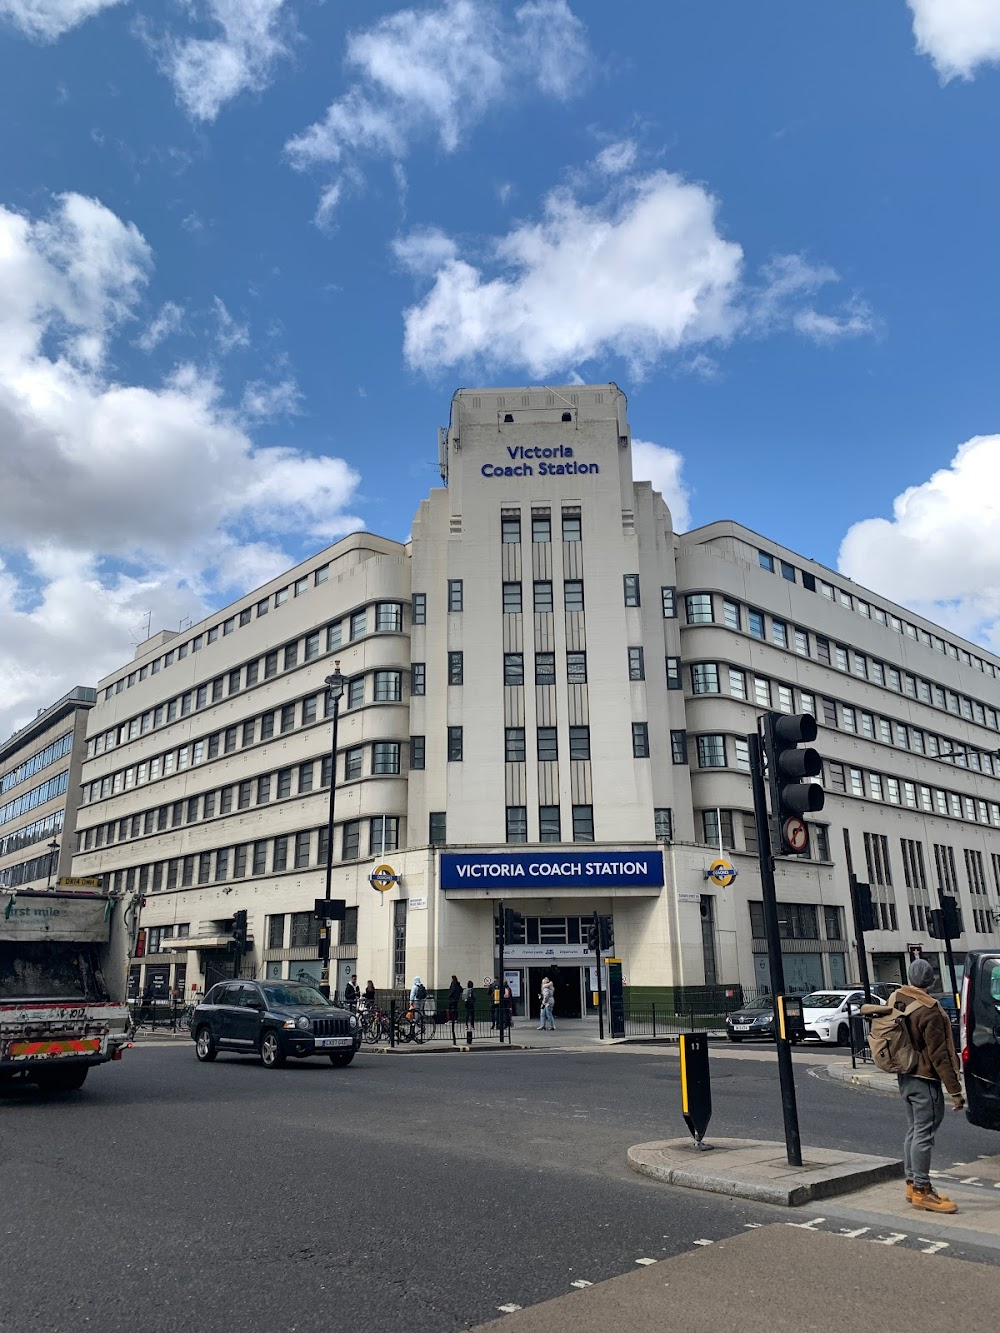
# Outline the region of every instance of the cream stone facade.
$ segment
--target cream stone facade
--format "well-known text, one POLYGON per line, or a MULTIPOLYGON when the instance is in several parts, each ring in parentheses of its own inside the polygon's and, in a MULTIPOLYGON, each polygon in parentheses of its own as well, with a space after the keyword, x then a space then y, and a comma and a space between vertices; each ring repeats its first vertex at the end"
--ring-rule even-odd
POLYGON ((817 713, 827 806, 811 825, 809 856, 777 861, 789 984, 802 990, 854 979, 847 856, 875 893, 881 928, 866 941, 876 977, 897 978, 911 945, 938 959, 925 916, 941 885, 959 895, 966 932, 957 951, 995 940, 1000 871, 1000 660, 734 522, 675 534, 668 508, 647 482, 634 482, 625 397, 615 385, 459 391, 439 443, 443 483, 420 505, 408 544, 356 533, 182 633, 157 635, 139 647, 134 661, 101 682, 90 718, 73 873, 105 875, 146 892, 143 977, 187 994, 233 967, 227 946, 235 910, 247 909, 253 947, 244 964, 258 975, 318 976, 318 929, 312 905, 324 890, 331 725, 323 682, 337 661, 348 682, 340 710, 332 893, 349 907, 334 950, 338 988, 352 971, 384 988, 422 977, 431 988, 495 975, 494 914, 499 897, 526 917, 526 940, 507 949, 505 964, 524 1004, 544 971, 558 968, 557 1012, 588 1013, 592 1002, 584 926, 594 910, 614 916, 615 950, 633 997, 654 997, 679 986, 766 984, 745 738, 764 709, 817 713), (728 888, 705 878, 721 848, 739 872, 728 888), (383 863, 397 876, 383 893, 369 879, 383 863))

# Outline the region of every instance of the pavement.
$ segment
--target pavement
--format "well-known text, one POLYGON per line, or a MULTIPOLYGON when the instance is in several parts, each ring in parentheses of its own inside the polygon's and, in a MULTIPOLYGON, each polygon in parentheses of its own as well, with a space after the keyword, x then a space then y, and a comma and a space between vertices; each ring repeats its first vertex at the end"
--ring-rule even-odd
POLYGON ((666 1184, 786 1206, 795 1206, 850 1193, 869 1185, 902 1178, 903 1162, 897 1159, 828 1148, 802 1147, 802 1166, 789 1165, 784 1142, 714 1137, 708 1151, 696 1151, 690 1137, 635 1145, 628 1150, 628 1165, 636 1172, 666 1184))
POLYGON ((760 1228, 641 1268, 634 1272, 479 1325, 475 1333, 606 1333, 609 1328, 627 1329, 632 1333, 715 1333, 737 1327, 741 1333, 843 1333, 844 1329, 957 1327, 965 1333, 995 1333, 1000 1296, 1000 1273, 954 1259, 941 1259, 929 1266, 921 1254, 870 1244, 861 1256, 845 1237, 777 1226, 760 1228))

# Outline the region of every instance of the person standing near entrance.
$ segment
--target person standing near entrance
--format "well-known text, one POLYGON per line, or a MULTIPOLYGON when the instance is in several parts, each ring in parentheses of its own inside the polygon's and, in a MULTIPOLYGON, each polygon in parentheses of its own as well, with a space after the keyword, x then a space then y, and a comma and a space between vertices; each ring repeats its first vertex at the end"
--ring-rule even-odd
POLYGON ((905 1021, 919 1061, 912 1074, 897 1074, 899 1090, 906 1108, 907 1130, 904 1142, 904 1159, 907 1199, 916 1209, 949 1214, 957 1212, 957 1205, 934 1190, 930 1178, 931 1156, 936 1133, 943 1121, 945 1108, 942 1084, 952 1099, 952 1111, 961 1111, 965 1104, 959 1077, 960 1065, 955 1050, 950 1021, 941 1006, 925 989, 933 982, 934 970, 928 960, 918 957, 911 962, 907 972, 908 984, 895 991, 888 1002, 893 1009, 902 1010, 915 1006, 905 1021))
POLYGON ((544 977, 541 984, 540 1002, 541 1001, 539 1030, 554 1029, 554 985, 548 977, 544 977))
POLYGON ((448 1002, 449 1020, 457 1022, 459 1018, 459 1005, 462 993, 462 987, 458 979, 456 974, 452 974, 451 980, 448 993, 448 1002))
POLYGON ((465 1011, 466 1026, 469 1030, 474 1026, 475 1014, 475 995, 473 983, 470 979, 462 993, 465 1011))

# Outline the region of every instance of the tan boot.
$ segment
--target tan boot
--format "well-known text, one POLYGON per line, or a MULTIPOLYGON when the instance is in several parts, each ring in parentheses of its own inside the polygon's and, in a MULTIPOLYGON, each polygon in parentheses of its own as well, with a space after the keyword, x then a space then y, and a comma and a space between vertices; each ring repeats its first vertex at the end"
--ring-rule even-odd
POLYGON ((908 1179, 905 1183, 905 1197, 907 1203, 913 1203, 914 1189, 913 1182, 908 1179))
POLYGON ((919 1187, 913 1186, 911 1203, 916 1209, 943 1214, 955 1214, 958 1210, 956 1204, 946 1197, 938 1194, 932 1186, 924 1187, 919 1187))

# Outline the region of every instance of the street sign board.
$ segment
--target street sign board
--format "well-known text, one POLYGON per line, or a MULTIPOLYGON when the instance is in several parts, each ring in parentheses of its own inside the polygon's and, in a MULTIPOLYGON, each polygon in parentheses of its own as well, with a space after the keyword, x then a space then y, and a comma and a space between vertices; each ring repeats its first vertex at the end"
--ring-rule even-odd
POLYGON ((807 849, 808 842, 808 831, 802 820, 793 817, 786 820, 783 830, 785 840, 790 849, 797 854, 807 849))

